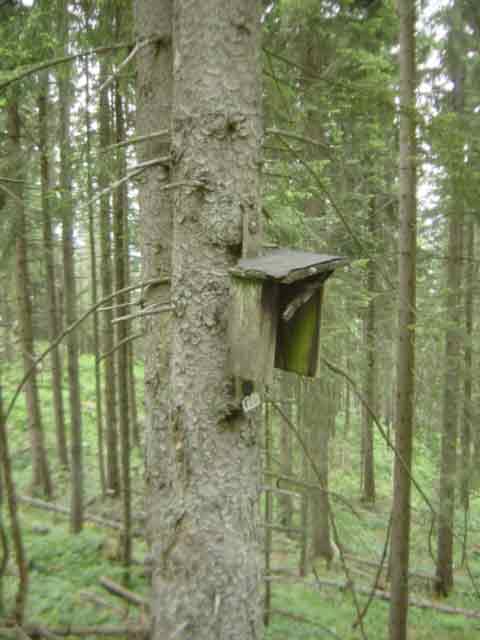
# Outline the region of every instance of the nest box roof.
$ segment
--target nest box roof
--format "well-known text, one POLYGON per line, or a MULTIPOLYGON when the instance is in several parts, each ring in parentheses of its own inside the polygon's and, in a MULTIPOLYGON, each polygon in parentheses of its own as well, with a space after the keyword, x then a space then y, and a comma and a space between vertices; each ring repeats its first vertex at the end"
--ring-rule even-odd
POLYGON ((280 248, 272 250, 265 255, 253 258, 241 259, 231 271, 234 276, 248 279, 273 280, 287 284, 328 272, 334 271, 337 267, 345 265, 348 261, 343 257, 319 254, 298 250, 280 248))

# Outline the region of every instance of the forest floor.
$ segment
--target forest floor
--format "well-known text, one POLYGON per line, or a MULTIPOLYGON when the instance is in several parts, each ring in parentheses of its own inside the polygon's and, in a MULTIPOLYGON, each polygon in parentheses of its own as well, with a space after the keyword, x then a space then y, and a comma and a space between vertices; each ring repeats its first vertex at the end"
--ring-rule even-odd
MULTIPOLYGON (((20 503, 19 507, 30 574, 27 619, 48 627, 72 625, 124 625, 142 620, 145 612, 106 592, 99 580, 105 577, 121 584, 125 573, 118 557, 118 533, 87 522, 82 534, 70 535, 67 517, 20 503)), ((281 535, 273 537, 272 575, 278 567, 293 574, 271 582, 273 612, 265 637, 269 640, 304 640, 322 638, 383 640, 388 635, 388 602, 374 598, 364 619, 364 636, 358 627, 351 628, 358 616, 352 592, 326 586, 325 582, 346 582, 345 573, 338 559, 329 570, 321 562, 304 578, 298 578, 300 544, 281 535)), ((375 562, 382 556, 389 517, 391 486, 391 454, 379 438, 376 443, 377 502, 370 507, 361 503, 358 497, 358 430, 355 426, 348 435, 338 432, 332 442, 330 488, 344 496, 348 503, 336 502, 334 513, 342 545, 348 552, 348 568, 356 586, 370 589, 375 577, 375 568, 357 559, 375 562)), ((429 550, 430 512, 420 497, 413 494, 411 568, 421 574, 411 579, 411 598, 426 600, 436 606, 449 606, 478 612, 478 619, 442 613, 435 609, 409 608, 409 640, 455 640, 480 638, 480 615, 479 596, 465 568, 456 570, 456 591, 446 600, 434 599, 431 582, 426 576, 435 573, 429 550)), ((118 500, 100 498, 96 444, 93 361, 88 355, 81 358, 84 438, 86 511, 108 520, 119 519, 121 510, 118 500)), ((21 398, 8 423, 13 465, 19 495, 30 495, 30 459, 24 406, 21 398)), ((421 433, 416 432, 415 477, 436 505, 434 489, 438 471, 432 463, 432 446, 438 446, 437 440, 424 444, 421 433)), ((477 542, 480 528, 477 494, 472 496, 469 530, 469 571, 480 586, 480 546, 477 542)), ((133 551, 135 562, 130 573, 129 589, 146 598, 149 591, 143 564, 147 545, 135 537, 133 551)), ((40 379, 43 413, 52 468, 55 460, 53 421, 48 372, 43 372, 40 379)), ((133 513, 143 512, 143 453, 132 448, 132 472, 134 495, 133 513)), ((68 507, 68 472, 54 466, 55 503, 68 507)), ((17 581, 12 551, 3 587, 7 611, 12 607, 17 581)), ((18 368, 3 365, 2 377, 4 397, 6 404, 21 376, 18 368)), ((458 511, 456 565, 460 566, 463 514, 458 511)), ((362 610, 369 595, 356 592, 357 603, 362 610)), ((138 366, 136 372, 141 407, 142 367, 138 366)), ((435 532, 431 542, 435 548, 435 532)))

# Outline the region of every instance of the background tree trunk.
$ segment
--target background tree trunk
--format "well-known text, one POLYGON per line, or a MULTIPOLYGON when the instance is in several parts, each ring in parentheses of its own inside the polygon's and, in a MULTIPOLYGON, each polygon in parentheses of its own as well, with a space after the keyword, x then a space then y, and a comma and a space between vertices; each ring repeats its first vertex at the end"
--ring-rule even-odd
MULTIPOLYGON (((62 237, 65 303, 65 319, 68 327, 77 320, 77 299, 74 256, 74 219, 72 189, 72 165, 70 139, 70 115, 72 92, 70 72, 70 66, 66 65, 59 73, 58 81, 60 98, 59 107, 60 135, 60 184, 62 199, 62 237)), ((78 333, 74 331, 69 333, 66 339, 67 345, 71 440, 71 519, 70 524, 72 532, 79 533, 83 526, 83 467, 82 444, 82 425, 79 370, 79 352, 78 333)), ((69 0, 59 0, 58 7, 59 32, 63 48, 66 54, 69 28, 69 0)))
MULTIPOLYGON (((87 171, 88 223, 88 231, 90 262, 91 302, 92 306, 96 305, 98 298, 97 253, 93 200, 94 195, 92 170, 93 166, 92 147, 92 127, 89 109, 91 98, 90 86, 91 80, 90 65, 87 57, 84 64, 85 74, 85 95, 87 106, 85 113, 86 141, 87 171)), ((100 485, 103 497, 106 493, 105 453, 104 448, 103 417, 102 390, 101 385, 101 365, 99 361, 100 351, 100 331, 99 312, 94 312, 92 316, 93 350, 95 357, 95 414, 97 430, 98 464, 100 485)))
MULTIPOLYGON (((30 371, 35 355, 31 298, 31 289, 28 265, 27 225, 21 183, 17 182, 11 186, 12 199, 12 207, 15 212, 15 246, 16 266, 15 270, 18 322, 24 373, 30 371)), ((34 370, 27 381, 25 386, 27 413, 31 445, 32 465, 32 487, 42 492, 47 498, 51 498, 53 492, 45 445, 38 391, 36 370, 34 370)), ((12 169, 12 179, 21 180, 23 162, 20 138, 20 121, 17 100, 11 97, 7 107, 7 127, 9 146, 9 157, 12 169)))
MULTIPOLYGON (((39 121, 39 140, 41 171, 41 190, 43 225, 43 238, 48 304, 48 317, 49 339, 52 343, 60 333, 58 319, 54 249, 54 244, 50 211, 50 161, 48 127, 48 112, 49 108, 48 93, 48 75, 44 73, 41 80, 41 91, 38 99, 39 121)), ((62 365, 61 351, 59 346, 52 349, 50 356, 52 381, 52 389, 56 434, 57 448, 60 464, 67 469, 69 463, 63 394, 62 365)))
POLYGON ((409 555, 410 551, 410 507, 412 446, 414 415, 415 371, 416 241, 416 178, 415 97, 416 60, 415 43, 415 0, 398 0, 397 5, 400 21, 400 152, 399 179, 399 296, 397 374, 397 391, 395 417, 395 444, 397 453, 394 464, 394 492, 392 514, 391 552, 390 557, 391 597, 389 635, 390 640, 405 640, 407 636, 409 555))
POLYGON ((329 567, 333 554, 330 531, 330 506, 328 492, 329 444, 331 423, 330 414, 333 405, 330 401, 328 384, 321 380, 306 380, 304 400, 306 412, 305 418, 309 429, 309 442, 312 454, 320 474, 320 479, 310 471, 309 477, 312 483, 321 486, 324 491, 313 490, 310 499, 311 516, 310 520, 311 540, 310 556, 312 561, 318 558, 324 558, 329 567))
MULTIPOLYGON (((118 441, 116 415, 116 386, 115 358, 112 352, 114 348, 113 309, 108 309, 103 312, 102 320, 101 339, 103 353, 110 354, 104 358, 104 395, 105 417, 106 467, 106 485, 108 493, 112 496, 119 495, 120 488, 118 453, 118 441)), ((113 290, 113 274, 111 240, 111 220, 110 197, 104 191, 110 184, 109 162, 110 154, 104 153, 100 167, 98 179, 100 192, 104 192, 100 199, 100 239, 101 265, 100 263, 102 298, 110 295, 113 290)), ((109 146, 111 137, 110 130, 110 109, 107 90, 103 90, 100 94, 99 103, 99 132, 100 148, 105 149, 109 146)), ((103 84, 109 76, 105 61, 102 57, 100 61, 100 83, 103 84)), ((104 15, 105 20, 112 19, 111 6, 108 2, 104 15)))
MULTIPOLYGON (((376 406, 377 357, 376 340, 376 334, 378 329, 376 325, 376 272, 377 266, 373 255, 369 259, 367 278, 367 285, 369 300, 366 314, 364 332, 365 340, 366 366, 365 398, 370 408, 375 410, 376 406)), ((376 495, 375 484, 374 439, 374 431, 373 420, 369 412, 363 409, 362 414, 363 462, 363 484, 362 499, 368 503, 374 503, 376 495)), ((370 195, 369 202, 369 212, 368 225, 373 254, 376 227, 376 203, 375 195, 370 195)))
MULTIPOLYGON (((463 253, 463 230, 464 210, 462 189, 460 185, 464 153, 463 146, 460 142, 452 152, 452 159, 457 163, 450 165, 451 202, 448 221, 447 287, 445 365, 442 405, 442 433, 440 483, 440 503, 439 512, 435 590, 440 595, 447 596, 453 586, 453 554, 457 453, 460 383, 461 370, 462 324, 463 317, 460 309, 463 253)), ((461 4, 457 1, 453 10, 453 26, 449 36, 451 44, 450 51, 450 77, 453 84, 453 108, 458 117, 462 115, 464 107, 464 94, 465 62, 459 47, 461 42, 463 25, 461 4)))
MULTIPOLYGON (((129 403, 128 361, 127 326, 125 322, 117 322, 116 328, 117 351, 118 411, 120 432, 121 454, 123 517, 124 530, 122 534, 122 558, 124 565, 128 567, 131 561, 131 496, 129 403)), ((115 189, 114 198, 114 234, 115 256, 115 280, 117 292, 127 287, 125 267, 128 250, 125 227, 127 195, 125 182, 115 189)), ((115 86, 115 105, 116 143, 122 142, 125 138, 124 113, 119 83, 116 79, 115 86)), ((126 173, 126 164, 123 147, 117 147, 117 174, 119 181, 126 173)), ((115 8, 115 29, 118 41, 120 39, 122 26, 121 22, 122 12, 119 6, 115 8)), ((125 294, 118 294, 116 300, 118 307, 117 318, 125 314, 125 306, 126 298, 125 294)))

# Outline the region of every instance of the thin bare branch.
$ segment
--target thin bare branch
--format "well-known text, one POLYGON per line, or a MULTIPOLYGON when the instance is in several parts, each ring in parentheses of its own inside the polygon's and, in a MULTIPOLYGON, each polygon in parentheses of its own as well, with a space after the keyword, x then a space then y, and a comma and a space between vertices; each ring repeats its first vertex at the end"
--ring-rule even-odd
POLYGON ((131 334, 133 335, 128 336, 117 344, 109 351, 100 355, 97 359, 98 364, 99 363, 108 357, 109 357, 114 353, 123 345, 131 342, 136 339, 143 337, 145 335, 142 331, 141 333, 131 334))
POLYGON ((7 421, 24 386, 36 368, 46 357, 67 335, 73 331, 93 313, 98 310, 101 306, 123 293, 127 293, 134 290, 152 285, 165 284, 169 283, 169 278, 160 278, 138 283, 114 292, 103 298, 85 312, 82 316, 63 331, 49 346, 42 354, 37 357, 29 370, 25 374, 16 389, 4 417, 4 422, 7 421))
MULTIPOLYGON (((350 590, 359 622, 361 636, 364 640, 368 640, 361 616, 361 607, 355 587, 354 582, 351 577, 349 568, 346 560, 344 551, 342 546, 335 517, 332 509, 329 509, 329 519, 334 539, 338 546, 341 565, 347 581, 347 584, 350 590)), ((302 436, 287 414, 283 410, 281 406, 269 397, 271 404, 283 419, 289 428, 294 434, 302 449, 306 459, 309 463, 321 487, 326 489, 323 477, 302 436)))
POLYGON ((138 312, 119 317, 112 320, 112 324, 147 316, 156 315, 165 312, 170 311, 174 308, 169 304, 164 304, 160 305, 154 305, 138 312))
POLYGON ((49 68, 70 62, 87 56, 106 53, 131 46, 134 43, 130 43, 119 43, 115 45, 103 46, 73 54, 50 59, 37 64, 22 70, 18 70, 15 74, 6 80, 0 83, 0 91, 5 89, 12 84, 43 70, 49 68))
POLYGON ((153 37, 155 38, 150 38, 142 42, 137 42, 132 50, 129 54, 123 61, 114 71, 112 75, 99 87, 99 93, 100 93, 113 83, 120 73, 135 56, 141 49, 149 45, 159 41, 159 37, 153 37))
POLYGON ((83 206, 87 207, 94 203, 104 196, 115 190, 124 183, 138 176, 147 168, 161 164, 165 164, 169 161, 169 157, 159 157, 134 166, 127 174, 118 180, 112 183, 107 187, 99 192, 83 206))
POLYGON ((146 141, 157 138, 162 137, 170 136, 170 132, 167 128, 150 134, 141 136, 133 137, 100 149, 100 152, 103 153, 108 152, 112 150, 126 146, 139 144, 146 141))

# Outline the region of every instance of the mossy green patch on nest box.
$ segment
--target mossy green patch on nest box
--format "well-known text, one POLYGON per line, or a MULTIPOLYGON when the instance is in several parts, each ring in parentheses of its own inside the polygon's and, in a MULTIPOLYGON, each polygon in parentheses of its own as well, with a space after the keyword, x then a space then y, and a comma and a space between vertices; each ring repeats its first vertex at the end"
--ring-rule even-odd
POLYGON ((274 367, 312 377, 318 374, 318 352, 320 332, 321 309, 324 283, 337 267, 346 264, 345 258, 287 249, 276 249, 261 257, 242 259, 232 270, 232 290, 229 327, 230 333, 230 363, 231 373, 238 378, 266 383, 271 383, 274 367))

